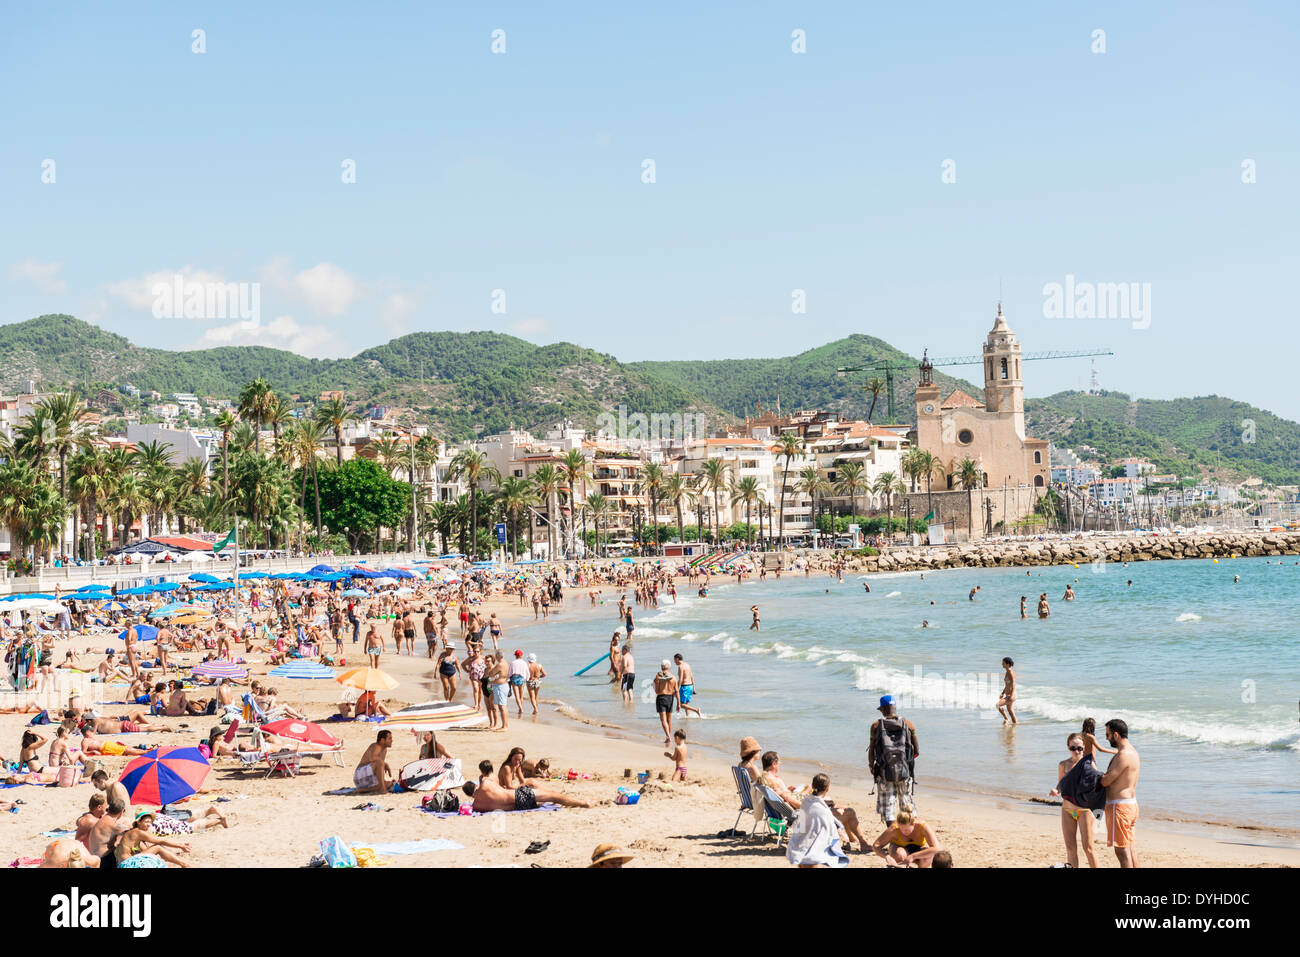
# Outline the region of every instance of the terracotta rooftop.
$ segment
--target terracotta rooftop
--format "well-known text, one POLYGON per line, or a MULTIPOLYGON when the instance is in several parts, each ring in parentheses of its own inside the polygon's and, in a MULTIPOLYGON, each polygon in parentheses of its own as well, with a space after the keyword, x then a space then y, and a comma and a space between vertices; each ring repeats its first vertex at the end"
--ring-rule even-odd
POLYGON ((941 405, 941 409, 948 409, 961 407, 984 408, 984 404, 965 393, 961 389, 957 389, 946 398, 941 405))

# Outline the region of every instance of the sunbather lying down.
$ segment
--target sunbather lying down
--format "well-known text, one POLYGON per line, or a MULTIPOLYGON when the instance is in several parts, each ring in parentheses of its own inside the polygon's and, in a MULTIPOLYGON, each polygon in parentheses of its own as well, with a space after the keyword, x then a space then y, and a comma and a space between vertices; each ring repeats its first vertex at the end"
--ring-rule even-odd
POLYGON ((72 838, 61 838, 51 842, 45 850, 40 868, 75 868, 84 867, 97 868, 100 864, 100 859, 89 853, 85 846, 72 838))
POLYGON ((488 775, 478 783, 468 782, 463 786, 464 793, 473 799, 473 810, 480 812, 524 810, 531 810, 544 803, 554 803, 565 807, 588 808, 594 806, 589 802, 575 799, 555 790, 535 785, 525 785, 509 791, 488 775))

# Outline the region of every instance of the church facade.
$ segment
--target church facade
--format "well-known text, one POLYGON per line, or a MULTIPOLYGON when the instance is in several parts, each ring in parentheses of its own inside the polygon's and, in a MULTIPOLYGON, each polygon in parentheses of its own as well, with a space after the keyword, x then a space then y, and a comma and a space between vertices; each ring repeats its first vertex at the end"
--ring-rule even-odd
POLYGON ((946 480, 934 479, 935 488, 962 489, 960 466, 965 458, 974 461, 979 474, 979 487, 984 489, 1028 487, 1041 494, 1051 481, 1048 441, 1026 436, 1021 351, 1017 336, 1010 330, 999 303, 996 318, 983 346, 984 398, 983 403, 957 388, 945 398, 933 381, 933 367, 924 359, 920 368, 920 382, 916 389, 916 446, 933 454, 943 469, 946 480))

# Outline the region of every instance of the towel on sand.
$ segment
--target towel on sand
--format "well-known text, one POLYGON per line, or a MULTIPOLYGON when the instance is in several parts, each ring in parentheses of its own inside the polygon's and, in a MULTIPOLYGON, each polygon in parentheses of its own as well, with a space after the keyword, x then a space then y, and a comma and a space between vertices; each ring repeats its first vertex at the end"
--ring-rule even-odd
POLYGON ((463 849, 463 845, 446 839, 425 839, 393 843, 357 842, 351 842, 350 847, 355 848, 364 847, 369 848, 377 854, 408 855, 437 852, 438 851, 463 849))
POLYGON ((523 811, 516 810, 508 811, 480 812, 474 812, 470 815, 463 815, 456 812, 439 812, 428 810, 417 805, 416 809, 436 817, 445 818, 452 818, 466 816, 483 816, 486 814, 507 813, 527 813, 531 811, 555 811, 559 810, 559 805, 546 803, 523 811))
POLYGON ((356 794, 356 787, 342 787, 322 793, 325 795, 332 796, 341 796, 356 794))

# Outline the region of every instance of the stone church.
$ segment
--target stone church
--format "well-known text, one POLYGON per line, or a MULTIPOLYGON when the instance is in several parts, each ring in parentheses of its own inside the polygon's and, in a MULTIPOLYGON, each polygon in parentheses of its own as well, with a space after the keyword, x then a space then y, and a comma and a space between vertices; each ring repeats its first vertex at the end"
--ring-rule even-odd
POLYGON ((1035 490, 1033 498, 1045 491, 1051 475, 1047 440, 1026 436, 1020 345, 1015 334, 1010 330, 999 303, 996 318, 983 347, 984 399, 982 403, 958 388, 944 399, 933 381, 933 367, 924 359, 920 367, 920 382, 916 389, 916 447, 930 451, 942 466, 947 480, 934 477, 934 488, 962 489, 959 471, 962 460, 973 459, 980 474, 980 487, 988 490, 1026 487, 1035 490))

